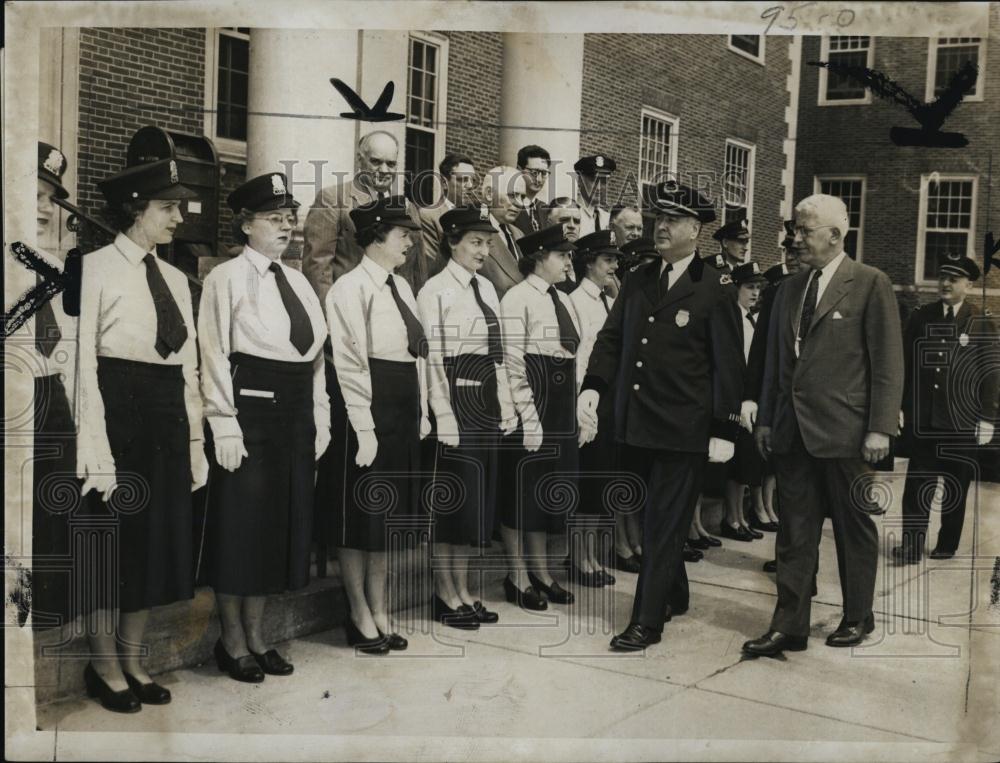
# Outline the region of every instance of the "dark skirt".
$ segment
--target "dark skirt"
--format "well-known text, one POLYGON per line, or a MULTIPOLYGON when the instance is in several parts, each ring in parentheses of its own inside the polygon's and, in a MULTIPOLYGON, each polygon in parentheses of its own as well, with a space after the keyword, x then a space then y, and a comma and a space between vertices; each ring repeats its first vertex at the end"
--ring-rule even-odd
MULTIPOLYGON (((537 451, 529 454, 522 446, 516 451, 509 451, 508 459, 516 453, 516 460, 509 462, 506 477, 512 480, 515 487, 513 499, 504 503, 502 521, 508 527, 524 531, 564 532, 566 516, 574 511, 578 502, 578 486, 579 448, 577 438, 575 358, 559 358, 538 354, 525 354, 528 381, 540 420, 543 434, 542 447, 537 451)), ((523 438, 520 427, 514 436, 523 438)))
POLYGON ((433 487, 428 491, 429 505, 433 518, 433 539, 437 542, 481 547, 490 542, 495 519, 497 490, 497 448, 499 440, 500 411, 497 395, 497 381, 494 363, 488 355, 465 354, 446 359, 451 404, 457 423, 460 438, 459 447, 449 447, 438 443, 435 455, 433 487), (460 384, 458 380, 478 382, 474 385, 460 384))
POLYGON ((369 551, 384 551, 397 544, 388 536, 408 536, 416 516, 420 494, 420 401, 416 363, 392 361, 369 358, 372 394, 371 410, 378 444, 376 458, 369 467, 359 468, 355 462, 359 439, 348 424, 342 464, 341 495, 334 498, 332 506, 334 541, 338 547, 369 551))
POLYGON ((747 486, 756 487, 761 486, 764 475, 764 462, 756 448, 753 435, 741 428, 738 434, 735 444, 735 453, 730 467, 727 471, 728 480, 747 486))
POLYGON ((203 557, 205 582, 219 593, 243 596, 256 596, 300 589, 308 585, 313 512, 315 467, 315 430, 312 362, 279 362, 237 353, 230 357, 233 379, 233 388, 247 456, 235 472, 226 471, 211 457, 203 557), (247 390, 268 393, 273 397, 242 394, 247 390))
POLYGON ((344 470, 343 466, 346 456, 349 425, 345 404, 334 365, 328 359, 325 363, 326 389, 330 400, 331 416, 331 441, 327 449, 317 462, 317 471, 314 506, 314 539, 319 546, 337 545, 339 536, 335 529, 336 524, 333 509, 342 499, 344 470))
POLYGON ((615 439, 613 410, 614 402, 612 393, 600 396, 597 410, 598 424, 598 431, 594 440, 579 449, 580 501, 576 513, 594 516, 612 517, 615 500, 611 494, 617 481, 618 461, 618 447, 615 439))
POLYGON ((194 597, 190 432, 184 397, 184 382, 181 366, 145 363, 109 357, 98 357, 98 381, 104 404, 107 436, 115 463, 118 486, 107 504, 98 498, 87 502, 93 517, 114 520, 113 540, 117 558, 117 595, 110 598, 123 612, 133 612, 194 597))
POLYGON ((65 388, 59 374, 34 378, 34 431, 31 606, 33 629, 38 630, 60 626, 83 614, 87 597, 74 597, 74 586, 81 581, 80 570, 75 569, 73 550, 73 526, 80 522, 79 511, 82 503, 81 484, 76 477, 76 429, 65 388))

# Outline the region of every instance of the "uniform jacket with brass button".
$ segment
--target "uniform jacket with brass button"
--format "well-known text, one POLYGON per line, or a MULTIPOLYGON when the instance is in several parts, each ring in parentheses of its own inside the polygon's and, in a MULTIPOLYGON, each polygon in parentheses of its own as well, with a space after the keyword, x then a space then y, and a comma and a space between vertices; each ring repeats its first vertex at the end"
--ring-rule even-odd
POLYGON ((742 390, 744 359, 737 306, 727 279, 695 255, 688 268, 665 294, 659 294, 660 259, 638 268, 625 281, 591 353, 583 388, 614 395, 616 439, 631 446, 687 452, 706 452, 710 436, 734 441, 737 433, 742 390))

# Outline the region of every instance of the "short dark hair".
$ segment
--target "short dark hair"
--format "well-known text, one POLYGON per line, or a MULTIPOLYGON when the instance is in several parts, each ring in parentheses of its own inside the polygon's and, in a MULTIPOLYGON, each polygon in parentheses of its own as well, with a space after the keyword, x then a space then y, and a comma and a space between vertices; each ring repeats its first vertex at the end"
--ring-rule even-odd
POLYGON ((236 242, 244 246, 248 244, 248 236, 242 229, 243 224, 249 223, 254 219, 255 213, 246 208, 242 208, 239 212, 235 213, 231 224, 232 228, 233 237, 236 242))
POLYGON ((549 255, 552 250, 543 249, 539 250, 537 249, 531 252, 524 253, 517 263, 520 273, 525 277, 534 272, 536 264, 541 261, 549 255))
POLYGON ((598 257, 603 256, 611 257, 614 255, 606 254, 602 254, 588 250, 581 252, 579 250, 573 253, 573 266, 576 279, 579 284, 586 276, 587 266, 597 261, 598 257))
POLYGON ((545 149, 537 145, 532 144, 523 147, 518 151, 516 161, 518 168, 523 168, 527 165, 527 161, 531 158, 540 158, 545 160, 547 164, 551 165, 551 160, 549 152, 545 149))
POLYGON ((637 205, 631 204, 617 204, 612 207, 609 217, 609 220, 614 220, 618 215, 627 210, 630 210, 638 213, 642 216, 642 210, 637 205))
POLYGON ((463 163, 474 165, 473 161, 467 156, 463 154, 453 153, 445 154, 445 156, 439 165, 440 174, 445 178, 450 178, 452 173, 457 165, 463 163))
POLYGON ((125 200, 117 202, 110 202, 104 207, 103 214, 116 231, 124 232, 133 226, 138 218, 149 206, 149 200, 125 200))
POLYGON ((463 230, 455 233, 445 233, 440 240, 439 253, 442 259, 447 260, 451 259, 452 255, 452 248, 460 243, 465 234, 468 232, 463 230))
POLYGON ((554 198, 543 206, 547 213, 554 209, 561 208, 581 208, 578 202, 570 197, 564 196, 554 198))
POLYGON ((355 239, 358 246, 364 249, 371 245, 372 243, 385 241, 389 232, 393 227, 398 227, 384 222, 358 230, 355 234, 355 239))

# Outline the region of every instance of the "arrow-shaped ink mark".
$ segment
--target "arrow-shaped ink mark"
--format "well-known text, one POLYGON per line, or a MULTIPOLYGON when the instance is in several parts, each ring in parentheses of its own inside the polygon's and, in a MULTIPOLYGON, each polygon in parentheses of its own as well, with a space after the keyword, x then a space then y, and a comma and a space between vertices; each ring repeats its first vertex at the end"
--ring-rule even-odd
POLYGON ((993 231, 986 232, 984 243, 983 267, 984 277, 990 270, 992 266, 1000 267, 1000 260, 994 257, 1000 250, 1000 241, 995 241, 993 231))
POLYGON ((22 242, 13 242, 10 247, 13 257, 27 268, 41 276, 41 281, 35 286, 24 293, 4 316, 3 337, 5 341, 28 321, 47 302, 62 292, 64 311, 69 315, 79 315, 79 306, 81 263, 81 253, 75 248, 68 253, 65 269, 61 271, 51 265, 36 251, 22 242))
POLYGON ((331 78, 330 82, 344 98, 352 109, 352 112, 344 112, 339 115, 344 118, 375 122, 396 121, 405 119, 405 114, 388 111, 394 92, 394 83, 390 80, 385 86, 381 94, 373 107, 369 107, 363 99, 348 85, 338 78, 331 78))

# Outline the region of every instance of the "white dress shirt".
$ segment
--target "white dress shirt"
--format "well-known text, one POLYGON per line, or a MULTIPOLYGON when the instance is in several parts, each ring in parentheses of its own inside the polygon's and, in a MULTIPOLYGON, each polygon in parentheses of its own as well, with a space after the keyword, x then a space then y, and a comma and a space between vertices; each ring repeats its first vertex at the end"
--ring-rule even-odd
MULTIPOLYGON (((584 277, 577 288, 569 295, 569 299, 575 308, 581 323, 581 340, 577 353, 577 386, 578 392, 582 385, 591 353, 598 333, 605 323, 608 313, 601 298, 603 291, 595 282, 588 278, 584 277)), ((613 305, 614 299, 609 296, 605 295, 609 308, 613 305)))
MULTIPOLYGON (((957 318, 959 312, 964 304, 964 300, 951 306, 953 317, 957 318)), ((947 316, 947 312, 950 306, 941 299, 942 305, 942 316, 943 318, 947 316)))
MULTIPOLYGON (((512 400, 526 428, 538 422, 538 416, 528 379, 524 357, 527 353, 562 358, 571 358, 575 356, 561 346, 559 328, 554 305, 549 292, 550 285, 537 275, 532 273, 523 281, 511 287, 501 301, 503 344, 512 400)), ((578 333, 581 333, 581 320, 568 295, 556 288, 555 293, 567 310, 578 333)))
POLYGON ((837 270, 842 262, 846 257, 846 252, 842 251, 836 256, 821 269, 821 275, 817 287, 817 295, 816 304, 818 308, 824 293, 837 270))
MULTIPOLYGON (((674 263, 668 277, 668 290, 674 286, 675 284, 686 271, 694 259, 698 255, 697 250, 690 255, 674 263)), ((664 269, 668 264, 666 260, 661 260, 661 265, 659 271, 661 277, 664 269)))
POLYGON ((579 235, 581 238, 595 232, 597 229, 595 220, 599 220, 600 224, 600 230, 608 230, 610 226, 610 212, 600 207, 592 207, 581 199, 576 199, 581 211, 581 219, 579 235))
MULTIPOLYGON (((325 309, 339 384, 346 404, 350 422, 356 432, 374 430, 374 423, 371 412, 371 378, 368 358, 411 363, 416 362, 420 383, 422 412, 426 411, 425 364, 423 360, 418 361, 409 353, 406 327, 387 282, 390 273, 365 254, 357 266, 336 280, 326 296, 325 309)), ((401 298, 417 317, 418 309, 410 285, 400 276, 391 274, 401 298)))
POLYGON ((239 353, 284 362, 312 362, 314 367, 313 401, 316 429, 330 429, 329 400, 326 390, 322 347, 327 335, 327 328, 318 298, 305 277, 298 271, 277 262, 309 317, 314 339, 305 356, 292 345, 290 338, 290 318, 280 295, 275 274, 268 269, 273 261, 247 244, 240 255, 215 267, 204 279, 198 321, 202 368, 201 381, 206 416, 216 439, 229 436, 243 436, 236 417, 237 411, 229 355, 239 353))
POLYGON ((203 440, 201 395, 199 386, 196 333, 190 289, 185 273, 159 258, 156 263, 179 309, 187 331, 187 338, 180 351, 163 358, 156 350, 157 322, 156 311, 146 277, 145 252, 123 233, 119 233, 112 244, 85 255, 83 265, 79 335, 79 400, 78 471, 105 472, 114 470, 114 462, 107 437, 104 403, 98 386, 97 357, 110 357, 151 364, 183 367, 185 404, 192 442, 203 440))

